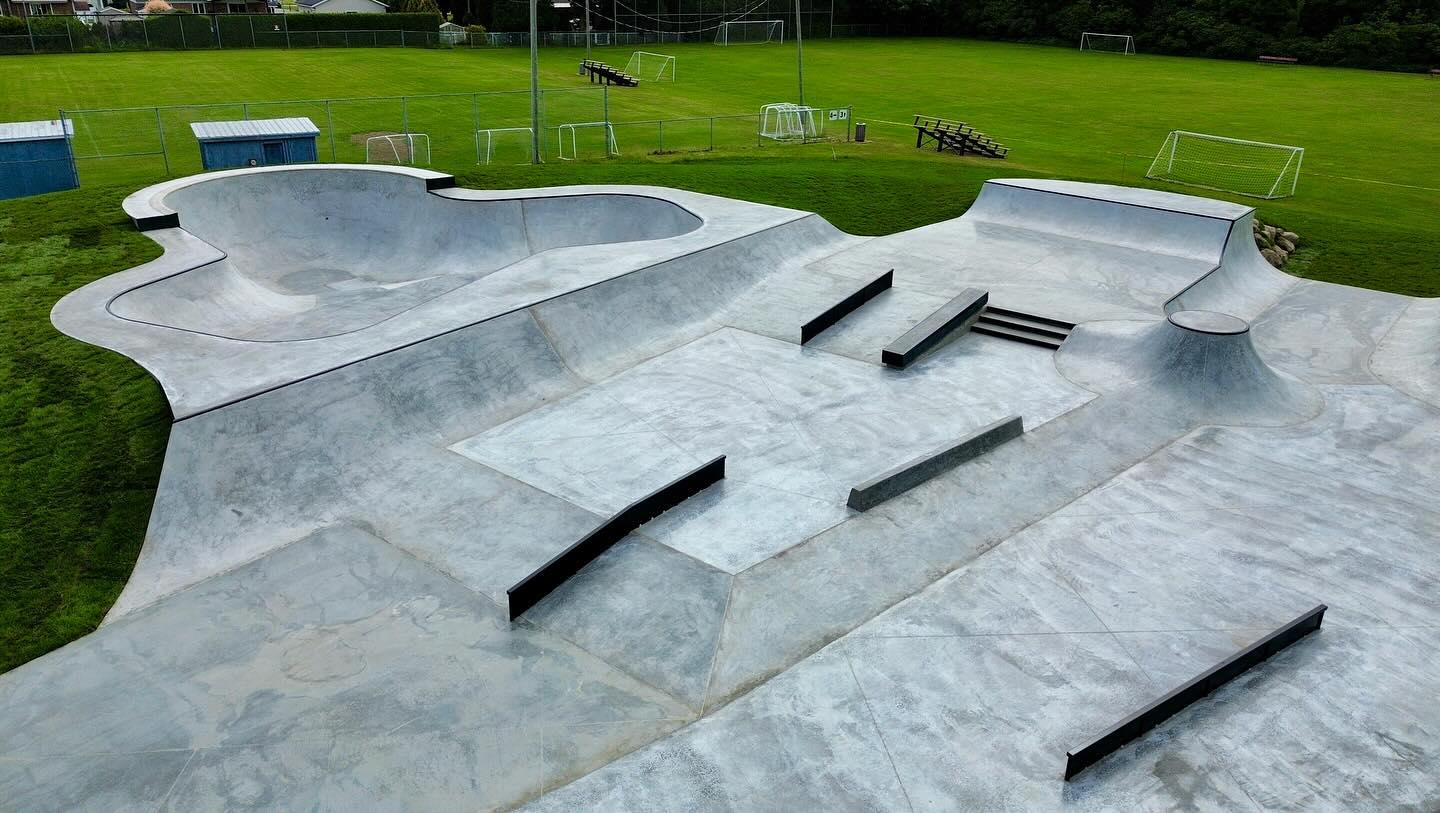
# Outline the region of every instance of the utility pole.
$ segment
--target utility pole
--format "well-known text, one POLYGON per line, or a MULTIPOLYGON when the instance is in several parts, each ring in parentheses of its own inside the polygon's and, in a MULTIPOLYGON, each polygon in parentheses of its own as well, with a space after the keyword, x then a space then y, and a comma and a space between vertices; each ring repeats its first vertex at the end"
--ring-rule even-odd
POLYGON ((592 38, 591 29, 589 0, 583 0, 585 9, 585 14, 584 18, 586 51, 585 56, 586 61, 590 61, 591 57, 591 42, 592 38))
POLYGON ((805 106, 805 100, 803 70, 803 35, 801 29, 801 23, 800 0, 795 0, 795 8, 797 60, 797 73, 799 93, 799 106, 805 106))
POLYGON ((541 164, 541 133, 539 105, 538 58, 538 17, 537 0, 529 0, 529 20, 531 99, 531 129, 532 133, 531 156, 531 164, 541 164))

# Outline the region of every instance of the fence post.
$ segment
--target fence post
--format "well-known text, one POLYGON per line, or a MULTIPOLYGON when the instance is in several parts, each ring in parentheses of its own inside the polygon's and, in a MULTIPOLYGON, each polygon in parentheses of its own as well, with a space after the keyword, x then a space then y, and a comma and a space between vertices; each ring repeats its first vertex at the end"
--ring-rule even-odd
MULTIPOLYGON (((472 93, 472 132, 478 132, 479 128, 478 93, 472 93)), ((477 138, 477 153, 478 151, 478 136, 477 138)))
POLYGON ((249 120, 248 109, 248 103, 242 103, 242 119, 247 121, 249 120))
POLYGON ((75 53, 75 48, 73 40, 73 34, 67 20, 65 27, 67 34, 67 41, 69 45, 69 49, 71 53, 75 53))
POLYGON ((176 19, 178 26, 182 43, 182 50, 188 50, 188 45, 186 36, 184 30, 184 17, 177 15, 175 15, 170 18, 176 19))
POLYGON ((25 19, 28 37, 32 51, 32 54, 38 53, 34 39, 33 30, 31 26, 31 18, 27 15, 25 19))
POLYGON ((290 34, 288 27, 288 20, 283 14, 281 17, 284 30, 286 46, 287 50, 292 48, 290 34))
POLYGON ((165 173, 167 176, 171 174, 170 164, 168 158, 168 151, 165 144, 163 129, 163 123, 160 107, 154 108, 160 147, 165 167, 165 173))
MULTIPOLYGON (((78 173, 78 165, 74 149, 66 150, 69 154, 73 180, 77 189, 80 185, 80 181, 78 173)), ((62 134, 75 131, 73 124, 67 128, 67 114, 62 108, 58 113, 61 126, 62 134)))
POLYGON ((217 49, 223 49, 223 44, 221 40, 219 17, 219 15, 211 15, 211 22, 214 28, 217 49))
POLYGON ((405 30, 402 28, 400 32, 401 34, 401 45, 402 49, 406 47, 405 36, 405 30))
POLYGON ((709 123, 709 150, 712 152, 715 148, 714 134, 715 120, 714 116, 711 116, 709 123))
POLYGON ((112 51, 114 50, 110 28, 109 24, 102 21, 101 26, 105 32, 107 43, 107 50, 112 51))
POLYGON ((331 101, 327 99, 325 102, 325 107, 327 127, 329 134, 329 140, 332 163, 337 162, 336 146, 335 141, 335 132, 334 128, 331 101))
POLYGON ((658 121, 658 135, 659 151, 663 153, 664 149, 663 134, 663 130, 664 120, 662 119, 658 121))
POLYGON ((408 98, 404 96, 401 96, 402 130, 402 133, 409 134, 408 115, 408 98))
POLYGON ((257 47, 257 46, 254 28, 254 16, 246 16, 249 23, 252 45, 252 49, 257 47))

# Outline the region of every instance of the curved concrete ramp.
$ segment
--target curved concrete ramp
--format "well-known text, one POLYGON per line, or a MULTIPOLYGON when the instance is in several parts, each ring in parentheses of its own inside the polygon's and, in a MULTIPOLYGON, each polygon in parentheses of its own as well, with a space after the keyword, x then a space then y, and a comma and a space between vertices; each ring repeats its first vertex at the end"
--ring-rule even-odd
POLYGON ((1056 357, 1061 371, 1077 383, 1100 392, 1127 392, 1140 399, 1165 399, 1164 410, 1182 410, 1209 422, 1240 424, 1286 424, 1313 417, 1321 406, 1316 389, 1270 367, 1260 356, 1253 343, 1249 323, 1235 316, 1209 311, 1177 311, 1154 323, 1095 323, 1074 331, 1056 357))
POLYGON ((166 254, 71 293, 52 312, 60 330, 135 358, 161 380, 176 416, 141 559, 99 631, 0 678, 0 801, 28 810, 436 809, 635 810, 918 810, 1435 809, 1439 627, 1440 409, 1396 390, 1425 394, 1436 362, 1434 304, 1293 279, 1257 264, 1247 207, 1145 190, 1049 181, 991 181, 965 217, 880 239, 853 238, 813 214, 661 188, 595 187, 501 192, 453 188, 453 178, 421 170, 305 167, 219 173, 152 186, 126 203, 166 254), (1064 784, 1065 749, 1318 603, 1327 604, 1326 627, 1064 784), (722 454, 727 476, 625 536, 511 624, 504 591, 641 496, 722 454), (1002 307, 1079 323, 1058 352, 958 330, 904 371, 881 366, 881 351, 969 286, 1002 307), (847 487, 1014 414, 1028 431, 860 513, 845 507, 847 487), (802 347, 796 329, 892 267, 894 281, 802 347))
POLYGON ((218 176, 180 187, 162 197, 188 233, 221 251, 225 258, 128 291, 110 303, 110 312, 127 319, 235 339, 287 341, 321 338, 366 328, 480 278, 554 249, 664 239, 698 230, 702 219, 673 202, 640 195, 605 194, 464 201, 438 196, 405 175, 358 170, 302 169, 285 173, 218 176))

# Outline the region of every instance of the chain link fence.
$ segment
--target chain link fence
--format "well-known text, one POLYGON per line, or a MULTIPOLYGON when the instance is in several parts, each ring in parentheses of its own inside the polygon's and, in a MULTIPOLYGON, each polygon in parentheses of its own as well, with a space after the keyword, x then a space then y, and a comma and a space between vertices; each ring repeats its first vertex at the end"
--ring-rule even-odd
MULTIPOLYGON (((530 127, 530 94, 526 91, 509 92, 439 94, 410 96, 234 103, 135 108, 63 110, 59 114, 73 130, 72 146, 82 185, 162 175, 185 175, 202 171, 199 146, 189 126, 194 123, 299 117, 307 117, 318 126, 317 154, 322 162, 362 163, 380 156, 367 156, 367 141, 378 136, 424 133, 429 139, 432 166, 459 167, 475 163, 477 131, 530 127)), ((541 91, 540 100, 542 131, 553 132, 565 124, 600 121, 608 119, 608 89, 602 86, 541 91)), ((553 137, 542 141, 543 154, 548 160, 555 145, 553 137)))
MULTIPOLYGON (((394 162, 397 157, 455 172, 476 164, 528 164, 530 156, 530 95, 526 91, 260 102, 59 111, 71 129, 74 162, 82 185, 127 182, 202 172, 199 145, 190 127, 193 123, 307 117, 318 127, 317 154, 320 163, 394 162), (366 149, 369 142, 404 134, 424 135, 427 149, 412 159, 408 149, 366 149)), ((761 116, 750 114, 612 122, 607 87, 593 87, 545 90, 540 93, 541 154, 544 161, 600 160, 605 158, 694 151, 755 149, 825 141, 849 141, 852 137, 852 112, 850 107, 813 107, 815 126, 796 138, 777 139, 761 136, 761 116)))

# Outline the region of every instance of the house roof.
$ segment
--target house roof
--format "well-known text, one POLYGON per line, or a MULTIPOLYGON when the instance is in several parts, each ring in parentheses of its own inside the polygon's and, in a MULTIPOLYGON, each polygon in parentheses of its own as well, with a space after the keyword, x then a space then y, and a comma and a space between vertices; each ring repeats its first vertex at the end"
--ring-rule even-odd
POLYGON ((195 137, 201 142, 239 140, 274 137, 316 136, 320 131, 309 117, 289 118, 246 120, 242 121, 196 122, 190 125, 195 137))
MULTIPOLYGON (((305 7, 314 9, 330 0, 297 0, 298 4, 305 7)), ((388 4, 379 0, 368 0, 371 2, 383 8, 388 8, 388 4)))
POLYGON ((140 16, 127 10, 116 7, 108 6, 97 11, 96 14, 106 16, 119 16, 129 18, 134 18, 140 16))
POLYGON ((74 126, 72 121, 66 120, 63 127, 58 119, 37 121, 0 123, 0 143, 56 139, 73 136, 74 126))

